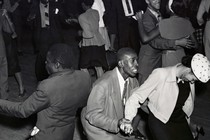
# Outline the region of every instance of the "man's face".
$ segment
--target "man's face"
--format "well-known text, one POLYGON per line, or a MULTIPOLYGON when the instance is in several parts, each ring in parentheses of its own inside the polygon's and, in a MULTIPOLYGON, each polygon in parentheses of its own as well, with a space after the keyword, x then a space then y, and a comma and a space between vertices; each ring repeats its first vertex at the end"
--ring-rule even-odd
POLYGON ((183 79, 183 80, 188 82, 193 83, 196 81, 198 81, 197 77, 196 77, 190 68, 186 68, 185 72, 184 70, 180 78, 183 79))
POLYGON ((49 75, 50 74, 55 73, 57 69, 56 68, 56 63, 55 65, 52 61, 51 63, 50 57, 50 53, 48 51, 45 63, 45 67, 49 75))
POLYGON ((160 8, 160 0, 146 0, 146 2, 150 8, 156 11, 158 11, 160 8))
POLYGON ((132 53, 125 55, 122 61, 123 61, 123 68, 124 74, 125 74, 129 77, 134 77, 137 73, 138 64, 137 61, 137 55, 135 53, 132 53))

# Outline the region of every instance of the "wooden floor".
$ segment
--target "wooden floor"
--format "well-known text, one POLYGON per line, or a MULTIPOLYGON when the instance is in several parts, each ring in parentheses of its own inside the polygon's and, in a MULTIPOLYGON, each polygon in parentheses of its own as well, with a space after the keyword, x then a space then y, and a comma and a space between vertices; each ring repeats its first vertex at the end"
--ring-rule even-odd
MULTIPOLYGON (((37 84, 35 77, 34 70, 34 66, 36 55, 33 54, 33 50, 31 45, 30 42, 30 31, 26 31, 25 34, 25 42, 23 43, 23 47, 24 55, 19 57, 22 73, 23 80, 27 93, 27 94, 24 98, 20 98, 16 95, 18 95, 18 87, 17 82, 16 82, 14 77, 9 77, 9 85, 10 93, 9 100, 17 102, 18 101, 23 101, 35 91, 37 84)), ((197 92, 195 103, 195 109, 192 116, 192 121, 204 127, 205 132, 205 136, 201 136, 199 140, 210 140, 210 82, 206 84, 200 84, 196 85, 196 94, 197 92)), ((32 128, 36 120, 36 116, 34 115, 29 118, 25 119, 20 119, 12 117, 8 117, 3 115, 0 115, 0 140, 25 140, 29 135, 30 131, 32 128)), ((66 38, 66 42, 71 45, 75 45, 79 42, 75 41, 76 31, 74 30, 68 30, 64 32, 66 38)), ((80 125, 77 125, 75 133, 74 140, 83 140, 85 139, 82 134, 80 125)))

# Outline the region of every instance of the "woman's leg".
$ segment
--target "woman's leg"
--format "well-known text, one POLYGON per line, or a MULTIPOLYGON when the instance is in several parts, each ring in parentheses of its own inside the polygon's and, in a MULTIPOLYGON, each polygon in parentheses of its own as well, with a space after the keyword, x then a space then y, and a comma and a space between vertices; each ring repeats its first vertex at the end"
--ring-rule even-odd
POLYGON ((16 72, 15 75, 15 77, 19 86, 19 92, 20 94, 24 94, 24 89, 25 91, 22 80, 21 72, 16 72))
POLYGON ((104 72, 102 68, 103 67, 95 67, 96 72, 97 76, 97 78, 101 77, 102 76, 104 72))

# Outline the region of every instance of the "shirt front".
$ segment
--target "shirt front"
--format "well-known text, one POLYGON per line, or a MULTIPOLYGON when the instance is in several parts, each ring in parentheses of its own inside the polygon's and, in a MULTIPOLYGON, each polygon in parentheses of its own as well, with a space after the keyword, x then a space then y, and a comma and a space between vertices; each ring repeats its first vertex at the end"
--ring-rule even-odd
POLYGON ((43 28, 47 27, 46 24, 49 24, 49 3, 48 4, 44 4, 40 2, 40 7, 41 21, 41 27, 43 28), (44 14, 48 13, 48 19, 46 19, 46 15, 44 14), (47 21, 48 23, 46 23, 47 21))
POLYGON ((161 14, 160 13, 155 11, 148 7, 149 11, 155 16, 158 21, 161 19, 161 14))
POLYGON ((124 80, 124 79, 120 73, 118 67, 117 69, 117 75, 120 87, 121 99, 123 98, 123 93, 125 82, 127 81, 129 85, 129 80, 128 79, 124 80))

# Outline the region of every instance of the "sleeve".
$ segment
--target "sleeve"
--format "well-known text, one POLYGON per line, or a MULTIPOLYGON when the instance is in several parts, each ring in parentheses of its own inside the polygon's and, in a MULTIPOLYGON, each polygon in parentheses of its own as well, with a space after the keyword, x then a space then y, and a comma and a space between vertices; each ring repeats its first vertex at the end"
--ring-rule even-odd
POLYGON ((158 85, 159 81, 159 80, 161 77, 158 71, 156 70, 154 70, 150 76, 148 78, 140 87, 136 88, 132 91, 132 94, 128 99, 125 106, 125 118, 131 121, 132 121, 135 116, 136 116, 138 108, 142 107, 141 106, 140 104, 143 104, 146 100, 155 90, 158 85))
MULTIPOLYGON (((150 41, 149 43, 151 47, 156 48, 154 49, 168 50, 173 49, 171 50, 176 49, 175 40, 171 40, 162 38, 160 35, 150 41)), ((150 18, 152 17, 149 17, 143 16, 143 21, 144 27, 146 32, 149 32, 158 26, 153 22, 151 21, 154 20, 150 18)))
POLYGON ((203 15, 205 12, 205 8, 206 0, 202 0, 199 6, 197 14, 197 21, 199 25, 202 25, 204 22, 203 15))
POLYGON ((11 116, 13 116, 21 118, 26 118, 31 115, 40 111, 48 107, 49 105, 49 100, 47 95, 43 92, 38 90, 38 91, 35 92, 28 98, 23 102, 12 102, 5 100, 0 100, 0 113, 4 115, 11 116))
POLYGON ((109 100, 107 96, 106 90, 104 87, 96 85, 92 90, 90 95, 89 98, 87 106, 87 111, 86 118, 90 124, 94 126, 105 130, 109 132, 116 133, 119 131, 118 126, 118 120, 111 117, 105 114, 105 110, 106 108, 105 104, 106 100, 109 100))
POLYGON ((5 15, 2 19, 3 21, 3 31, 7 33, 12 33, 12 28, 11 30, 10 25, 8 20, 5 15))
POLYGON ((12 13, 13 12, 16 10, 19 5, 19 3, 18 2, 14 2, 16 3, 12 6, 10 2, 10 0, 4 0, 4 3, 3 8, 4 8, 8 11, 12 13))

